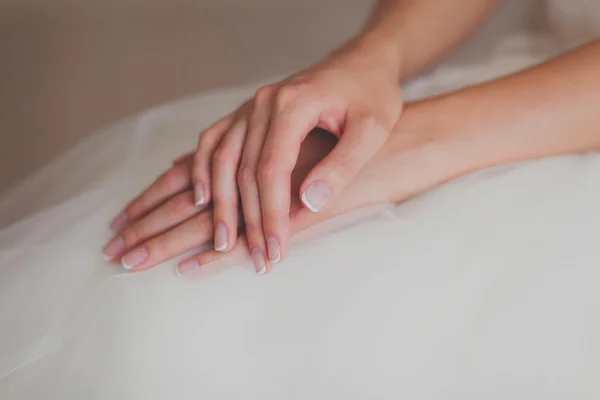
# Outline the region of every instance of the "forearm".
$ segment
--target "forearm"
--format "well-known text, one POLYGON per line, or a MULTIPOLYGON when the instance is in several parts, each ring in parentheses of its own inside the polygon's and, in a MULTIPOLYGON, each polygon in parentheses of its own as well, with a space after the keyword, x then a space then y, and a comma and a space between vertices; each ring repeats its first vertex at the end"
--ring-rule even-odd
POLYGON ((383 63, 401 81, 406 79, 437 61, 465 40, 485 19, 498 0, 461 0, 458 5, 456 0, 379 0, 368 22, 355 39, 349 42, 348 46, 357 49, 378 63, 383 63))
POLYGON ((596 41, 536 67, 474 87, 408 105, 396 128, 392 146, 397 155, 389 165, 390 169, 406 169, 407 159, 412 159, 419 170, 424 171, 433 179, 444 180, 483 168, 520 161, 600 149, 600 41, 596 41))

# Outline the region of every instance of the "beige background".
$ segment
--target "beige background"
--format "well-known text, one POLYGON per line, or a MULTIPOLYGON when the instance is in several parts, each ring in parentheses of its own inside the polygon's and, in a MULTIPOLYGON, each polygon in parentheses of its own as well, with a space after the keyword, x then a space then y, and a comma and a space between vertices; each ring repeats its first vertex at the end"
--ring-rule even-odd
MULTIPOLYGON (((55 0, 0 0, 0 88, 0 193, 94 131, 118 119, 162 102, 201 91, 253 81, 299 68, 318 59, 357 30, 372 4, 370 0, 55 0)), ((495 29, 512 29, 503 25, 495 29)), ((515 15, 515 20, 527 18, 515 15)))
POLYGON ((7 2, 0 1, 0 41, 2 92, 0 99, 0 193, 91 132, 122 117, 165 101, 207 89, 247 82, 290 70, 316 60, 356 29, 368 7, 365 1, 332 1, 316 6, 319 2, 268 0, 236 1, 208 0, 175 0, 153 1, 127 0, 75 2, 60 0, 11 0, 7 2))

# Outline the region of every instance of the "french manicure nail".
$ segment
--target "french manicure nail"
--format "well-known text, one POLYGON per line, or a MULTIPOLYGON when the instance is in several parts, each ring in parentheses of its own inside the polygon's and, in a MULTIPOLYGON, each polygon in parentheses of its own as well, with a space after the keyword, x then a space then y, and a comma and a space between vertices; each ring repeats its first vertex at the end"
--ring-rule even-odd
POLYGON ((118 231, 122 229, 126 224, 128 220, 127 214, 125 212, 121 212, 113 219, 110 225, 111 229, 115 230, 113 231, 118 231))
POLYGON ((196 272, 200 269, 200 266, 197 260, 193 259, 192 259, 181 263, 176 269, 176 272, 178 276, 184 276, 189 275, 196 272))
POLYGON ((123 252, 125 248, 125 244, 123 238, 120 236, 115 236, 106 244, 103 250, 104 258, 106 261, 110 261, 119 255, 123 252))
POLYGON ((260 276, 260 275, 264 275, 266 273, 267 267, 265 263, 264 257, 260 251, 256 248, 254 248, 251 253, 251 257, 257 274, 260 276))
POLYGON ((148 257, 148 253, 145 247, 138 247, 128 253, 121 259, 123 267, 127 270, 130 270, 140 264, 144 262, 148 257))
POLYGON ((329 187, 324 182, 320 180, 316 180, 309 185, 305 190, 302 195, 302 201, 307 208, 313 212, 318 212, 321 208, 327 204, 331 195, 331 191, 329 187))
POLYGON ((267 247, 269 258, 272 263, 277 263, 279 262, 281 258, 280 249, 279 243, 275 237, 271 236, 269 237, 268 237, 266 241, 267 243, 267 247))
POLYGON ((195 205, 198 206, 204 204, 205 200, 205 198, 204 187, 202 183, 196 183, 195 188, 194 186, 195 205))
POLYGON ((215 226, 215 235, 214 242, 215 250, 218 251, 222 251, 226 249, 228 244, 227 237, 227 229, 224 223, 220 222, 215 226))

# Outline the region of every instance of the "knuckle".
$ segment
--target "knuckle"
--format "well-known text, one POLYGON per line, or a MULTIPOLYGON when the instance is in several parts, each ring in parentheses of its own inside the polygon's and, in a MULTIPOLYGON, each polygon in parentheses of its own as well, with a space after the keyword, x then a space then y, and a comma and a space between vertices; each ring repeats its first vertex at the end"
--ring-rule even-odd
POLYGON ((381 123, 380 123, 378 118, 371 114, 365 114, 367 115, 363 115, 360 119, 359 126, 363 129, 361 130, 367 131, 367 132, 371 130, 376 129, 381 126, 381 123))
POLYGON ((193 183, 202 183, 209 186, 210 188, 211 177, 209 172, 205 166, 197 165, 193 167, 192 173, 193 183))
POLYGON ((341 185, 356 173, 357 169, 354 164, 344 161, 340 161, 335 163, 333 167, 328 171, 328 179, 333 187, 337 187, 341 185))
POLYGON ((256 184, 256 174, 254 169, 248 164, 242 164, 239 169, 237 178, 239 187, 247 187, 256 184))
POLYGON ((271 85, 267 85, 258 89, 255 94, 254 98, 254 102, 257 104, 264 104, 268 102, 274 89, 271 85))
POLYGON ((261 219, 264 229, 269 232, 277 232, 282 225, 289 214, 289 204, 283 201, 279 201, 277 202, 273 202, 269 207, 262 210, 262 217, 261 219))
POLYGON ((236 217, 238 204, 237 196, 215 196, 213 203, 213 210, 214 214, 219 218, 216 219, 224 219, 229 220, 236 217))
POLYGON ((144 209, 144 206, 142 202, 144 197, 140 196, 139 196, 130 203, 125 209, 125 213, 128 217, 128 221, 134 220, 138 218, 138 216, 142 214, 144 209))
POLYGON ((197 159, 193 163, 191 172, 192 174, 193 181, 197 182, 200 181, 206 181, 206 182, 210 181, 210 176, 209 169, 210 165, 206 165, 205 159, 203 158, 197 159))
POLYGON ((229 163, 233 161, 233 157, 230 151, 225 147, 220 147, 215 150, 215 151, 212 158, 213 166, 217 166, 229 163))
POLYGON ((286 107, 299 96, 299 86, 295 85, 287 85, 282 87, 275 93, 275 98, 274 98, 276 109, 282 109, 286 107))
POLYGON ((386 136, 391 128, 388 128, 388 124, 384 123, 382 119, 377 116, 373 114, 369 114, 362 116, 359 120, 358 124, 359 130, 361 135, 370 136, 386 136))
POLYGON ((199 148, 203 148, 210 145, 214 139, 214 138, 222 128, 224 121, 221 120, 207 128, 199 134, 198 140, 199 148))
POLYGON ((180 168, 176 167, 173 167, 167 171, 161 176, 159 180, 161 185, 164 185, 168 187, 176 186, 181 180, 181 177, 180 168))
POLYGON ((212 139, 210 136, 210 131, 205 131, 199 135, 198 142, 198 147, 201 151, 202 150, 206 149, 211 145, 212 139))
POLYGON ((247 241, 248 239, 249 244, 256 244, 263 235, 262 229, 259 224, 254 222, 255 221, 249 222, 247 220, 245 229, 246 233, 247 241))
POLYGON ((142 239, 142 235, 137 225, 133 225, 124 229, 121 233, 122 238, 125 243, 125 247, 128 248, 138 243, 142 239))
POLYGON ((266 157, 260 161, 258 166, 257 173, 259 181, 267 181, 273 178, 275 174, 277 167, 276 163, 274 159, 270 157, 266 157))
POLYGON ((320 166, 318 174, 324 176, 327 182, 334 187, 341 185, 358 172, 360 168, 359 157, 354 153, 350 151, 340 152, 331 153, 324 164, 320 166))
POLYGON ((174 214, 179 215, 184 215, 188 214, 189 210, 194 207, 193 200, 192 202, 191 196, 186 193, 172 199, 169 206, 169 211, 174 214))
POLYGON ((339 176, 341 172, 350 168, 355 164, 353 155, 346 153, 338 154, 332 158, 331 167, 330 169, 332 173, 339 176))
POLYGON ((195 233, 197 239, 199 240, 198 245, 203 243, 208 240, 210 235, 214 228, 213 223, 213 211, 195 215, 189 219, 185 223, 187 228, 190 231, 195 233))
POLYGON ((200 133, 198 139, 198 149, 203 150, 210 149, 226 129, 234 120, 235 113, 233 113, 223 117, 200 133))
POLYGON ((201 232, 205 230, 213 230, 213 212, 206 212, 197 215, 190 220, 191 225, 193 230, 201 232))

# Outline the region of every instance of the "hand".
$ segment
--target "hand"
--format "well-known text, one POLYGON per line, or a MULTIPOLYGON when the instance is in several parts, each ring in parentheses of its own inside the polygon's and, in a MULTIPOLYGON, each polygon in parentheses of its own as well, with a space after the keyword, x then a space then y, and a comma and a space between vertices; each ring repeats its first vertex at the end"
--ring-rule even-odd
POLYGON ((195 203, 200 206, 213 202, 213 221, 215 228, 215 250, 227 252, 235 247, 237 235, 239 199, 241 203, 248 246, 251 251, 262 255, 266 264, 283 260, 287 251, 290 232, 289 214, 291 202, 301 198, 305 206, 312 211, 322 211, 329 207, 348 184, 386 141, 401 112, 402 104, 397 77, 395 73, 350 46, 317 65, 296 74, 282 81, 259 89, 255 96, 233 113, 218 121, 201 134, 193 160, 192 178, 195 191, 195 203), (304 176, 304 180, 292 190, 290 177, 296 163, 301 145, 307 134, 316 127, 324 129, 341 138, 331 152, 317 162, 304 176))
MULTIPOLYGON (((195 206, 191 183, 192 155, 181 158, 128 206, 126 212, 129 221, 104 248, 105 258, 115 261, 121 257, 125 268, 134 271, 144 270, 213 240, 213 212, 209 206, 195 206)), ((371 205, 395 201, 395 192, 390 189, 390 180, 395 180, 396 167, 390 164, 395 158, 394 153, 399 146, 391 144, 368 164, 331 206, 324 213, 313 213, 303 207, 297 198, 293 199, 289 215, 292 232, 298 232, 327 219, 371 205)), ((292 190, 297 190, 310 170, 335 146, 336 138, 325 132, 316 130, 306 138, 302 145, 297 164, 291 175, 292 190)), ((179 270, 188 271, 225 255, 212 249, 183 263, 179 270)), ((256 252, 251 252, 259 275, 268 272, 272 266, 259 259, 256 252)), ((242 239, 235 245, 236 253, 247 254, 246 239, 242 235, 242 239)), ((405 152, 406 160, 414 159, 409 152, 405 152)), ((407 194, 412 191, 404 188, 407 194)))
MULTIPOLYGON (((123 266, 134 271, 144 270, 168 259, 197 247, 213 239, 212 216, 213 211, 208 207, 194 205, 191 183, 192 154, 176 159, 172 167, 159 178, 127 207, 130 222, 105 246, 104 252, 107 259, 115 260, 123 256, 123 266)), ((310 169, 322 159, 334 147, 336 140, 332 135, 320 130, 316 130, 306 138, 302 146, 297 164, 291 175, 292 187, 296 190, 310 169)), ((314 214, 303 208, 298 200, 292 201, 291 213, 293 230, 299 230, 330 217, 343 210, 332 206, 333 213, 324 213, 314 214)), ((263 275, 271 267, 262 260, 256 260, 257 272, 263 275)), ((367 200, 357 197, 352 205, 346 204, 346 208, 360 207, 367 200)), ((236 249, 245 244, 245 240, 236 245, 236 249)), ((256 252, 252 252, 252 257, 257 258, 256 252)), ((375 195, 368 202, 376 200, 375 195)))
MULTIPOLYGON (((443 182, 468 171, 468 165, 461 163, 469 158, 453 156, 457 153, 443 141, 443 136, 429 126, 430 116, 414 108, 408 108, 401 123, 404 128, 397 126, 385 145, 349 184, 341 195, 322 213, 313 213, 305 209, 297 198, 293 198, 289 215, 292 232, 296 233, 327 219, 375 204, 398 202, 420 193, 443 182)), ((209 206, 196 206, 193 198, 191 177, 192 155, 186 155, 175 161, 172 167, 161 176, 146 190, 129 204, 125 211, 128 222, 105 247, 104 252, 107 259, 118 260, 122 255, 125 268, 137 271, 149 268, 163 261, 188 251, 213 240, 213 215, 209 206)), ((297 163, 291 175, 292 191, 297 190, 313 167, 321 161, 335 145, 335 139, 325 132, 316 130, 303 142, 297 163)), ((227 255, 211 249, 179 264, 180 271, 187 272, 227 255)), ((258 273, 268 272, 271 267, 253 251, 252 255, 258 273)), ((235 247, 235 254, 248 255, 246 240, 242 235, 235 247)))

